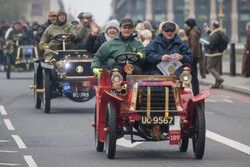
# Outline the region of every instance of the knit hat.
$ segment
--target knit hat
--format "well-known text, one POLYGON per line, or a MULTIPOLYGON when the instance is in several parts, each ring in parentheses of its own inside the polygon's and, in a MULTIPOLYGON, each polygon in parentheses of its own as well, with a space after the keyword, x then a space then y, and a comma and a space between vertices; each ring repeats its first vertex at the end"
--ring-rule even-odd
POLYGON ((117 29, 119 32, 119 22, 116 20, 112 20, 108 22, 107 23, 105 28, 105 32, 111 27, 113 27, 117 29))

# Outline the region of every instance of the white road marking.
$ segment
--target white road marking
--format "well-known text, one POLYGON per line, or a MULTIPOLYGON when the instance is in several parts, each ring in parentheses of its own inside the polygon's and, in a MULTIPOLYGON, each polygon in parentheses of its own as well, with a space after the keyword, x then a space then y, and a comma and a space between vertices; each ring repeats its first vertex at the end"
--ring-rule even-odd
POLYGON ((0 150, 0 152, 5 153, 15 153, 19 151, 14 151, 4 150, 0 150))
POLYGON ((27 148, 23 141, 22 140, 18 135, 12 135, 12 136, 20 149, 26 149, 27 148))
POLYGON ((228 103, 235 103, 231 100, 227 99, 224 99, 222 100, 228 103))
POLYGON ((16 164, 6 163, 0 163, 0 165, 7 166, 20 166, 20 164, 16 164))
POLYGON ((238 142, 222 136, 213 132, 212 132, 208 130, 206 130, 206 137, 221 143, 233 148, 244 153, 248 155, 250 155, 250 147, 241 143, 238 142))
POLYGON ((132 144, 130 140, 126 140, 125 138, 121 138, 117 140, 117 145, 119 145, 125 147, 131 148, 136 147, 134 146, 144 143, 142 142, 137 142, 132 144))
POLYGON ((0 143, 3 143, 10 142, 10 140, 0 140, 0 143))
POLYGON ((8 119, 4 119, 5 124, 9 131, 10 130, 15 130, 10 120, 8 119))
POLYGON ((32 157, 33 156, 27 155, 29 156, 24 156, 24 158, 27 163, 29 167, 37 167, 36 163, 35 162, 32 157))
POLYGON ((7 113, 3 105, 0 105, 0 111, 1 115, 7 115, 7 113))

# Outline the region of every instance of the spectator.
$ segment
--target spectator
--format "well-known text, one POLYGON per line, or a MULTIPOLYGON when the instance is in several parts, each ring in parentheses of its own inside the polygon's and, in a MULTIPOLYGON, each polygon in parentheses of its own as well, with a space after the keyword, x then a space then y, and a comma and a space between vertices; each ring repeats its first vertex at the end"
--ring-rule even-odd
POLYGON ((105 31, 101 33, 101 34, 97 36, 97 35, 99 28, 96 24, 93 23, 91 24, 92 32, 89 36, 86 43, 86 48, 88 51, 92 53, 96 53, 98 49, 99 49, 101 45, 107 41, 108 41, 116 36, 119 32, 119 22, 116 20, 110 20, 106 25, 105 31))
POLYGON ((77 18, 78 18, 80 23, 83 23, 83 16, 84 12, 82 12, 78 14, 77 18))
POLYGON ((218 21, 213 21, 212 26, 212 30, 213 31, 209 30, 208 26, 204 26, 204 30, 209 34, 209 44, 204 44, 205 50, 205 56, 207 56, 207 65, 208 71, 212 74, 215 79, 215 84, 210 88, 213 88, 218 89, 224 81, 225 80, 220 77, 220 65, 222 61, 223 52, 220 52, 219 43, 221 35, 221 33, 220 26, 218 21))
POLYGON ((187 40, 187 44, 190 48, 192 53, 193 58, 193 62, 191 66, 192 66, 191 72, 192 78, 192 88, 194 95, 198 95, 199 93, 199 83, 197 74, 198 74, 197 68, 197 64, 199 60, 201 54, 200 45, 200 31, 198 27, 196 25, 196 21, 193 19, 191 18, 186 20, 184 25, 186 29, 186 34, 188 38, 187 40))
POLYGON ((149 44, 152 39, 152 34, 150 30, 146 29, 140 32, 140 36, 142 41, 143 46, 145 47, 149 44))
POLYGON ((178 34, 181 40, 185 42, 186 44, 187 42, 187 37, 186 32, 182 29, 180 29, 178 34))
POLYGON ((144 21, 143 24, 145 28, 146 29, 151 31, 152 35, 152 39, 155 39, 156 35, 156 33, 154 29, 153 30, 151 22, 147 21, 144 21))
POLYGON ((241 75, 245 77, 250 77, 250 22, 248 22, 246 26, 247 35, 246 38, 246 42, 245 46, 244 55, 242 61, 242 70, 241 75))

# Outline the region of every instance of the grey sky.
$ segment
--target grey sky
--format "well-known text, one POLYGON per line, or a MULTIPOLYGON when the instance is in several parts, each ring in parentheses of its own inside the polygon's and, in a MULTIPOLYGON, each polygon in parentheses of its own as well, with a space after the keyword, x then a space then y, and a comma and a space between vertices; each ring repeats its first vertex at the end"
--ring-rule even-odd
POLYGON ((105 24, 110 16, 111 14, 111 0, 63 0, 65 6, 65 10, 68 12, 72 13, 75 18, 76 18, 79 13, 82 12, 91 12, 94 16, 95 21, 101 26, 105 24))

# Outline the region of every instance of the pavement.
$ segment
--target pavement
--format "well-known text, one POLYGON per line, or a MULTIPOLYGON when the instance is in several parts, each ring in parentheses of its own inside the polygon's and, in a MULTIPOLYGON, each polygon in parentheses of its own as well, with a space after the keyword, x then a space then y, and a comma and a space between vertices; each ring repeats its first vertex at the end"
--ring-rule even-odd
MULTIPOLYGON (((236 92, 245 94, 250 96, 250 77, 244 77, 240 76, 241 68, 241 62, 237 62, 236 65, 236 76, 230 76, 230 62, 228 61, 223 61, 222 67, 223 69, 223 75, 220 76, 225 80, 222 85, 223 85, 222 89, 230 90, 236 92)), ((211 74, 207 74, 206 77, 207 78, 201 78, 200 74, 198 74, 198 78, 201 85, 206 85, 211 86, 215 83, 215 79, 214 78, 211 74)))

